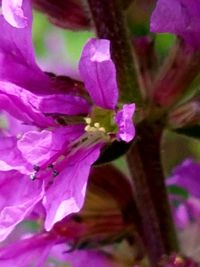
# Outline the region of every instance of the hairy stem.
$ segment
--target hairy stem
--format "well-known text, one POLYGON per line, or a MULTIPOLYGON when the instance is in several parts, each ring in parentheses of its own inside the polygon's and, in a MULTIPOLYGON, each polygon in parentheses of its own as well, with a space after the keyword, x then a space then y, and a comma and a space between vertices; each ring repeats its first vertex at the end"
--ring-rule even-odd
POLYGON ((146 247, 149 258, 152 266, 156 266, 160 259, 163 254, 164 256, 164 248, 163 244, 160 230, 158 222, 157 216, 148 186, 145 172, 143 170, 144 167, 140 157, 137 144, 132 147, 128 155, 127 159, 132 178, 134 182, 136 203, 137 203, 141 218, 142 222, 142 235, 143 241, 146 247))
POLYGON ((132 147, 127 158, 135 188, 136 200, 138 204, 139 210, 143 219, 144 239, 147 239, 146 244, 151 259, 154 265, 156 265, 164 254, 169 255, 170 253, 178 251, 178 245, 177 241, 169 204, 160 158, 160 143, 162 131, 162 125, 151 125, 145 122, 138 125, 137 131, 139 140, 136 145, 132 147))

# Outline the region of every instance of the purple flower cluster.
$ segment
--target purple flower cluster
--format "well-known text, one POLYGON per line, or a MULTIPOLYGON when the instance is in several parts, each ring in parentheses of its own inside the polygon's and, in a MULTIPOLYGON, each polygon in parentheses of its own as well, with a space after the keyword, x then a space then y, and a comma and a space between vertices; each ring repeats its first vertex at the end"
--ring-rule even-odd
MULTIPOLYGON (((118 89, 116 79, 116 71, 110 55, 110 44, 108 40, 103 40, 92 39, 88 41, 83 50, 79 64, 80 75, 85 85, 85 97, 72 88, 65 93, 57 87, 52 79, 37 66, 31 37, 32 19, 30 0, 18 1, 12 1, 2 0, 2 13, 0 21, 0 108, 2 115, 7 122, 7 127, 1 131, 0 140, 0 180, 1 184, 0 191, 0 241, 4 240, 13 230, 23 220, 39 207, 45 210, 44 226, 46 231, 50 231, 56 223, 71 213, 78 212, 83 205, 90 168, 100 155, 101 148, 106 144, 116 140, 131 141, 135 134, 132 118, 135 110, 135 104, 126 104, 118 111, 118 89)), ((57 241, 49 234, 44 234, 31 240, 31 249, 35 251, 36 258, 44 248, 44 255, 57 241), (39 242, 39 248, 34 246, 39 242)), ((16 253, 18 257, 22 248, 29 249, 28 241, 24 240, 16 253)), ((21 262, 17 266, 29 266, 25 259, 21 262)), ((9 262, 6 266, 15 266, 14 264, 9 262)), ((44 266, 38 263, 38 266, 44 266)))
MULTIPOLYGON (((160 220, 162 213, 170 218, 167 195, 160 193, 165 191, 165 184, 156 181, 162 180, 159 143, 166 120, 170 115, 171 104, 175 104, 177 98, 198 72, 198 55, 197 51, 200 47, 200 0, 157 0, 151 19, 150 31, 158 33, 168 32, 177 36, 179 40, 176 44, 177 54, 174 60, 166 61, 157 76, 154 62, 149 64, 155 57, 147 61, 148 54, 142 49, 134 49, 135 62, 126 58, 129 53, 128 37, 123 34, 124 42, 120 42, 113 37, 117 32, 122 33, 120 22, 110 40, 93 38, 88 40, 83 48, 78 67, 80 81, 46 72, 39 67, 36 61, 32 39, 32 5, 47 14, 51 20, 58 25, 75 29, 89 27, 89 22, 80 1, 69 0, 70 8, 79 17, 73 16, 67 20, 66 1, 32 0, 2 0, 0 19, 0 242, 0 266, 13 267, 45 266, 54 267, 69 264, 74 267, 102 267, 139 266, 146 266, 148 259, 151 266, 195 266, 192 260, 180 256, 175 244, 171 244, 174 230, 165 220, 160 220), (128 156, 132 157, 132 161, 127 160, 132 181, 111 164, 96 167, 100 163, 102 152, 117 145, 131 142, 135 136, 133 117, 136 108, 134 103, 121 103, 120 94, 123 89, 121 78, 127 75, 124 88, 131 89, 132 73, 135 63, 138 85, 138 95, 142 95, 139 89, 144 93, 138 111, 138 140, 146 145, 135 144, 131 147, 128 156), (128 253, 122 260, 115 247, 124 246, 121 252, 128 253), (127 45, 117 58, 115 49, 123 44, 127 45), (167 213, 157 202, 161 198, 167 213), (145 227, 150 217, 153 227, 145 227), (185 62, 184 72, 177 70, 185 62), (169 236, 162 233, 162 229, 169 230, 169 236), (125 70, 127 62, 130 68, 130 73, 125 70), (162 106, 169 101, 170 109, 162 106), (150 185, 148 176, 155 178, 150 185), (131 247, 131 261, 127 256, 131 247), (157 197, 157 185, 161 189, 157 197), (119 60, 125 60, 121 67, 119 60), (118 62, 117 71, 114 63, 118 62), (154 244, 154 236, 158 237, 154 244), (59 14, 65 14, 60 19, 59 14), (158 94, 159 102, 155 100, 158 94), (160 100, 167 96, 164 102, 160 100), (31 229, 35 224, 37 229, 31 229), (187 52, 186 61, 184 51, 187 52), (159 172, 155 171, 155 165, 159 172)), ((188 158, 173 170, 171 176, 166 181, 166 187, 176 187, 175 193, 169 194, 173 214, 178 233, 182 233, 193 224, 200 226, 200 164, 188 158)), ((95 1, 87 1, 92 15, 94 10, 95 1)), ((153 53, 153 42, 149 42, 148 47, 149 54, 153 53)), ((171 115, 180 116, 175 107, 175 112, 171 115)), ((186 110, 182 110, 184 123, 186 110)), ((116 6, 120 7, 120 1, 116 1, 116 6)), ((186 250, 185 256, 191 256, 186 250)), ((118 9, 113 16, 120 13, 118 9)))

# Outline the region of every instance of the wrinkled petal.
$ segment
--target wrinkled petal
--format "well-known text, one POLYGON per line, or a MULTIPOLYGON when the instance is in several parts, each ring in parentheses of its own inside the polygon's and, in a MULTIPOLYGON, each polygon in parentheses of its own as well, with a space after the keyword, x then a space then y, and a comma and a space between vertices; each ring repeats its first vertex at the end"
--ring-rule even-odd
MULTIPOLYGON (((21 6, 23 11, 23 15, 26 19, 27 26, 23 28, 16 28, 10 25, 5 19, 1 14, 0 16, 0 41, 0 80, 5 80, 16 83, 18 85, 27 88, 30 90, 40 92, 46 91, 51 87, 50 80, 38 67, 35 61, 34 49, 32 42, 32 17, 31 4, 29 0, 23 0, 23 4, 21 0, 4 0, 2 3, 3 13, 6 18, 10 20, 11 18, 11 13, 16 15, 16 11, 15 6, 19 12, 18 6, 21 6), (22 7, 20 3, 20 2, 22 3, 22 7)), ((17 17, 15 15, 15 20, 17 17)))
POLYGON ((88 178, 91 165, 95 162, 98 157, 100 152, 100 146, 96 146, 91 148, 80 151, 70 159, 70 161, 65 163, 66 167, 62 171, 56 178, 54 184, 50 187, 45 196, 43 200, 43 203, 46 209, 47 214, 45 224, 45 228, 48 232, 52 228, 55 223, 63 219, 63 218, 71 213, 78 212, 81 208, 83 204, 84 200, 87 183, 88 178))
POLYGON ((6 21, 12 25, 14 27, 19 28, 23 28, 27 26, 27 17, 24 16, 24 14, 22 6, 23 1, 28 1, 26 0, 2 0, 2 12, 6 21))
POLYGON ((195 197, 200 198, 200 185, 199 187, 200 181, 200 174, 199 176, 200 170, 200 164, 190 159, 186 159, 188 160, 183 161, 183 163, 178 166, 173 170, 172 175, 167 181, 167 184, 170 185, 175 185, 179 186, 183 188, 190 194, 195 197))
POLYGON ((56 125, 52 118, 47 115, 51 114, 53 115, 56 114, 71 115, 88 114, 90 107, 89 103, 84 99, 78 96, 72 95, 62 94, 42 95, 38 95, 31 92, 27 90, 12 83, 0 81, 0 109, 6 111, 19 120, 23 121, 24 123, 36 125, 40 127, 45 127, 56 125))
POLYGON ((200 11, 200 0, 158 0, 156 7, 152 14, 151 21, 151 32, 166 32, 176 34, 182 37, 187 43, 191 45, 195 48, 200 48, 200 19, 199 15, 200 11))
POLYGON ((129 142, 134 138, 135 134, 135 128, 133 124, 133 115, 135 111, 135 104, 126 104, 128 105, 124 105, 123 108, 116 113, 115 120, 117 124, 119 129, 117 135, 118 138, 126 142, 129 142))
POLYGON ((84 99, 78 96, 59 94, 58 95, 54 95, 46 96, 41 99, 40 107, 39 108, 41 112, 48 114, 63 114, 70 115, 87 114, 89 113, 90 107, 89 103, 84 99))
POLYGON ((26 176, 24 176, 19 173, 15 171, 8 172, 0 172, 0 242, 6 238, 19 222, 23 221, 27 215, 31 212, 34 207, 43 197, 44 191, 41 181, 35 181, 34 183, 26 176))
POLYGON ((66 252, 66 246, 62 245, 64 244, 60 244, 58 245, 53 247, 51 253, 52 257, 54 255, 55 260, 60 260, 61 262, 66 263, 73 267, 85 267, 83 266, 92 267, 115 267, 119 266, 119 265, 115 263, 115 262, 110 255, 110 257, 105 253, 100 251, 94 250, 76 250, 72 252, 68 253, 64 253, 65 250, 66 252))
POLYGON ((5 123, 4 128, 4 132, 5 132, 7 136, 15 136, 19 137, 20 136, 24 133, 28 131, 34 130, 38 129, 35 126, 31 125, 24 124, 22 121, 18 120, 14 117, 12 116, 8 113, 4 111, 0 114, 2 114, 2 119, 3 119, 5 123))
POLYGON ((31 266, 38 267, 44 267, 48 257, 50 251, 56 241, 57 240, 50 235, 44 234, 40 234, 23 240, 21 240, 13 244, 6 247, 0 249, 0 264, 1 266, 10 267, 27 267, 31 266))
POLYGON ((116 78, 116 70, 110 54, 110 41, 102 39, 101 40, 95 39, 90 39, 83 49, 83 50, 79 64, 79 68, 80 74, 90 95, 95 104, 104 108, 110 109, 114 109, 117 103, 118 99, 118 90, 116 78))
POLYGON ((52 130, 52 131, 48 130, 44 130, 40 132, 38 131, 30 131, 25 133, 18 142, 17 146, 19 150, 22 154, 24 159, 31 164, 40 166, 44 164, 48 165, 49 163, 53 163, 64 151, 69 142, 80 136, 83 132, 83 126, 78 126, 59 127, 52 130))
POLYGON ((11 83, 7 82, 0 81, 0 109, 4 110, 11 114, 14 117, 28 124, 31 124, 41 126, 41 127, 54 125, 53 124, 53 120, 52 119, 47 117, 39 110, 40 102, 41 100, 42 102, 42 96, 41 98, 38 96, 28 91, 23 88, 11 83))
POLYGON ((32 169, 31 165, 29 165, 27 161, 23 158, 22 154, 18 148, 17 147, 17 139, 14 137, 9 137, 1 136, 0 139, 0 171, 4 171, 17 170, 22 173, 30 173, 30 172, 32 169))

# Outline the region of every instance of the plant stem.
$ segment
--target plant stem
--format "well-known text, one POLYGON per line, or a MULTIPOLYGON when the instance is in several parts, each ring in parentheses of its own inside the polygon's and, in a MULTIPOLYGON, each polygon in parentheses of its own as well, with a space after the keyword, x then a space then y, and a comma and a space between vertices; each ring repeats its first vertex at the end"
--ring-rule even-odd
POLYGON ((135 188, 135 194, 141 216, 143 219, 144 239, 148 239, 146 242, 147 249, 150 255, 153 265, 157 265, 163 255, 169 255, 170 253, 178 251, 178 245, 177 241, 169 204, 166 189, 160 158, 160 143, 162 132, 162 126, 157 124, 151 125, 145 122, 139 124, 137 130, 139 140, 136 145, 132 147, 127 158, 135 188))
POLYGON ((144 166, 140 158, 137 144, 132 147, 128 155, 127 159, 129 167, 132 177, 134 183, 136 203, 137 203, 141 218, 142 222, 142 232, 143 236, 142 237, 152 266, 156 266, 160 259, 163 254, 164 256, 164 248, 157 218, 157 216, 151 196, 150 190, 149 190, 147 182, 146 175, 143 170, 144 166))
POLYGON ((123 5, 121 0, 87 0, 94 24, 96 28, 97 36, 101 38, 109 39, 111 43, 111 48, 112 58, 115 64, 117 72, 117 78, 120 91, 120 96, 122 101, 128 102, 134 102, 139 105, 141 105, 141 95, 138 88, 137 80, 133 61, 133 57, 131 49, 131 45, 128 37, 123 10, 123 5))

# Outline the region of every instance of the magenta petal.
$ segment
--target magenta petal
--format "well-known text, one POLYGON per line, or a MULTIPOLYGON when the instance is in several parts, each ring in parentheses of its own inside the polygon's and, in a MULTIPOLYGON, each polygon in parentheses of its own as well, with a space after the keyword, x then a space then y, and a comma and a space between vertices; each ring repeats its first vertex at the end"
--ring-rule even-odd
POLYGON ((78 96, 70 95, 64 94, 66 95, 58 94, 57 95, 53 95, 45 96, 41 99, 40 106, 40 111, 47 114, 52 114, 50 113, 59 114, 73 115, 82 114, 88 114, 90 109, 89 103, 84 99, 78 96))
POLYGON ((70 161, 65 163, 66 167, 56 178, 54 184, 50 187, 45 196, 43 200, 43 203, 46 209, 47 214, 45 224, 45 228, 48 232, 52 228, 55 223, 61 220, 66 216, 72 213, 77 212, 81 209, 84 201, 85 194, 89 173, 92 163, 98 158, 100 151, 100 147, 96 146, 91 148, 80 151, 80 155, 74 156, 70 161))
POLYGON ((0 139, 0 171, 4 171, 17 170, 22 173, 30 173, 30 172, 32 168, 31 167, 26 161, 23 157, 21 153, 17 147, 17 139, 14 137, 7 137, 1 136, 0 139))
POLYGON ((169 32, 177 34, 180 30, 184 28, 185 24, 185 19, 183 11, 181 4, 181 0, 158 0, 157 3, 156 7, 153 12, 152 14, 151 21, 151 31, 154 32, 169 32))
POLYGON ((28 91, 23 88, 11 83, 7 82, 0 81, 0 109, 4 110, 11 114, 14 117, 28 124, 31 124, 41 126, 39 127, 49 126, 53 125, 53 121, 52 119, 47 117, 39 110, 40 102, 42 98, 28 91))
POLYGON ((2 2, 3 14, 10 21, 15 19, 18 24, 17 19, 22 15, 19 11, 18 17, 16 11, 22 10, 24 18, 26 18, 27 27, 21 28, 17 28, 12 26, 6 21, 4 17, 0 15, 0 58, 0 79, 9 81, 33 91, 41 92, 45 90, 50 87, 50 80, 38 67, 35 61, 34 49, 32 42, 32 15, 31 4, 29 0, 23 0, 22 9, 20 8, 22 1, 18 0, 5 0, 2 2), (13 17, 11 16, 13 13, 13 17))
POLYGON ((82 134, 83 130, 82 126, 69 126, 67 127, 59 127, 52 130, 52 131, 48 130, 44 130, 40 132, 38 131, 30 131, 25 133, 18 142, 17 145, 23 156, 23 158, 33 165, 42 166, 40 165, 52 163, 61 155, 62 155, 63 151, 67 146, 69 142, 78 137, 82 134))
POLYGON ((133 115, 135 111, 135 104, 127 104, 122 106, 124 107, 116 113, 115 117, 115 121, 117 124, 119 129, 117 135, 118 138, 126 142, 129 142, 134 138, 135 134, 135 128, 133 124, 133 115))
POLYGON ((20 222, 31 212, 34 207, 43 197, 44 191, 41 181, 35 181, 34 183, 26 176, 24 176, 19 173, 15 171, 8 172, 0 172, 0 178, 1 176, 0 183, 0 242, 6 238, 19 222, 20 222))
POLYGON ((110 42, 104 39, 100 40, 96 39, 90 39, 85 46, 83 50, 79 64, 79 68, 80 74, 90 95, 95 104, 104 108, 110 109, 114 109, 117 103, 118 99, 118 90, 116 78, 116 70, 110 54, 110 42))
POLYGON ((200 49, 200 19, 199 15, 200 11, 200 0, 158 0, 155 9, 152 14, 151 21, 151 32, 159 32, 161 33, 166 32, 175 34, 181 36, 185 41, 196 49, 200 49))
POLYGON ((174 216, 175 214, 174 218, 175 217, 176 226, 180 228, 185 228, 190 222, 190 220, 187 207, 186 206, 184 202, 183 204, 181 204, 176 208, 174 214, 175 212, 174 216))
POLYGON ((73 267, 115 267, 119 266, 109 255, 101 251, 94 250, 90 249, 86 250, 75 250, 69 253, 64 253, 66 250, 66 245, 62 244, 61 244, 54 246, 51 252, 51 256, 55 259, 61 261, 62 263, 66 263, 73 267))
POLYGON ((199 177, 200 169, 200 163, 194 161, 190 159, 186 159, 188 160, 183 161, 183 163, 176 167, 173 171, 172 176, 168 179, 167 180, 167 185, 175 185, 179 186, 183 188, 190 194, 195 197, 200 198, 200 185, 199 187, 200 181, 200 175, 199 177))
POLYGON ((3 15, 7 22, 11 24, 14 27, 19 28, 23 28, 27 26, 27 17, 24 16, 23 8, 22 7, 22 3, 30 0, 2 0, 2 11, 3 15))
POLYGON ((0 248, 0 265, 1 265, 5 267, 28 267, 32 266, 37 267, 51 266, 50 264, 48 265, 45 264, 47 260, 50 251, 54 244, 56 243, 56 239, 50 235, 44 234, 39 234, 32 237, 21 240, 6 247, 0 248))

